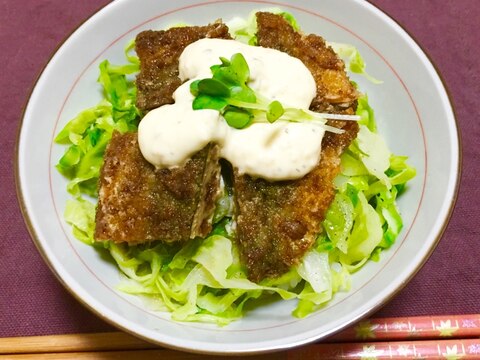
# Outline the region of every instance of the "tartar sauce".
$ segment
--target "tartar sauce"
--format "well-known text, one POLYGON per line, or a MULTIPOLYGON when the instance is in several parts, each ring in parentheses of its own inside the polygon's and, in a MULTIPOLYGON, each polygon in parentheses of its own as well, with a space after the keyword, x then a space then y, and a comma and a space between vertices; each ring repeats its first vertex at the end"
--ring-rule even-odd
POLYGON ((174 104, 162 106, 149 112, 141 121, 139 127, 139 143, 142 154, 147 160, 158 168, 170 168, 181 166, 195 153, 212 141, 221 146, 221 156, 229 161, 239 172, 273 181, 301 178, 312 170, 320 160, 321 146, 324 130, 319 125, 307 122, 295 123, 279 120, 273 123, 255 123, 243 129, 236 129, 229 126, 217 110, 192 110, 192 102, 194 98, 189 89, 191 81, 211 77, 210 66, 220 63, 219 57, 229 58, 236 53, 240 53, 245 57, 250 69, 250 80, 248 84, 254 91, 271 100, 278 100, 286 107, 308 109, 310 104, 316 93, 316 86, 312 75, 300 60, 277 50, 247 45, 233 40, 213 39, 202 39, 188 46, 182 53, 179 63, 180 78, 185 82, 174 93, 174 104))

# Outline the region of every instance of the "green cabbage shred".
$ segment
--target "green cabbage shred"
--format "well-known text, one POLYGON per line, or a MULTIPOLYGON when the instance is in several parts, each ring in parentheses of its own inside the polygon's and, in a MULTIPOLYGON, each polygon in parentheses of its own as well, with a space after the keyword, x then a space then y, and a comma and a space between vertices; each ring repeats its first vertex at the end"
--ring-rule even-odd
POLYGON ((67 187, 68 192, 76 197, 85 194, 96 197, 97 193, 97 186, 100 169, 103 163, 103 156, 105 148, 111 137, 114 129, 122 133, 135 130, 141 115, 135 105, 136 89, 132 80, 127 77, 139 71, 139 62, 137 57, 129 53, 135 44, 131 41, 124 50, 129 64, 115 67, 106 60, 99 64, 100 75, 98 80, 103 88, 104 99, 97 105, 81 112, 64 127, 55 138, 55 143, 69 145, 65 153, 56 166, 57 170, 69 180, 67 187))
MULTIPOLYGON (((249 309, 261 303, 266 296, 287 300, 296 299, 297 304, 293 316, 304 317, 328 303, 337 291, 349 291, 352 274, 370 260, 378 261, 382 251, 393 244, 404 225, 395 199, 406 190, 406 183, 415 176, 415 169, 406 163, 407 157, 392 154, 381 137, 377 134, 374 113, 365 95, 358 100, 357 115, 361 115, 359 136, 341 157, 341 174, 335 179, 336 195, 323 223, 324 230, 300 263, 278 278, 265 280, 257 285, 248 280, 234 241, 235 229, 232 214, 232 196, 226 191, 218 202, 213 232, 205 239, 193 239, 183 246, 158 242, 131 246, 110 242, 98 243, 94 241, 95 213, 94 199, 97 195, 97 185, 105 148, 114 130, 125 132, 136 130, 141 114, 135 105, 136 89, 131 75, 139 71, 139 60, 132 52, 134 43, 130 41, 125 50, 127 65, 115 66, 105 60, 99 65, 100 75, 98 80, 103 88, 103 99, 98 105, 83 111, 70 121, 58 134, 55 141, 68 147, 56 167, 68 180, 67 189, 73 198, 66 202, 65 221, 72 226, 73 235, 84 243, 107 249, 126 278, 117 287, 121 291, 142 296, 150 307, 163 311, 170 311, 173 320, 207 322, 222 326, 243 317, 249 309)), ((237 19, 230 24, 232 33, 239 40, 255 45, 255 17, 251 15, 246 21, 237 19)), ((348 45, 333 47, 352 58, 349 70, 364 70, 364 63, 358 52, 348 45)), ((298 24, 290 13, 274 11, 281 14, 298 30, 298 24)))

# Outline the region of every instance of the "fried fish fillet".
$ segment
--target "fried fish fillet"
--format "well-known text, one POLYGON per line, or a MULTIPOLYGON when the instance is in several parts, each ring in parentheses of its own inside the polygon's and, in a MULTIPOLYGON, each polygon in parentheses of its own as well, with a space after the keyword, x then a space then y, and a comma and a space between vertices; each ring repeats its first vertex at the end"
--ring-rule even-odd
MULTIPOLYGON (((211 220, 219 187, 218 147, 212 144, 198 153, 182 168, 158 171, 144 159, 139 150, 136 134, 115 134, 105 153, 105 163, 101 173, 99 201, 97 212, 95 237, 100 240, 135 243, 154 240, 181 241, 197 236, 206 236, 211 229, 211 220)), ((317 233, 321 230, 321 222, 334 196, 333 180, 339 171, 340 155, 356 135, 358 128, 357 123, 336 121, 330 123, 345 130, 342 135, 327 133, 323 141, 322 159, 317 167, 302 179, 272 183, 234 172, 234 187, 236 203, 237 239, 242 258, 249 270, 249 277, 255 281, 280 275, 296 264, 311 246, 317 233)), ((319 36, 297 34, 282 17, 260 12, 257 16, 259 45, 278 49, 302 60, 312 73, 317 83, 317 95, 312 104, 312 110, 354 114, 357 94, 345 73, 343 64, 319 36)), ((178 76, 178 58, 187 45, 203 37, 229 38, 228 29, 221 23, 204 27, 177 28, 161 32, 146 31, 137 36, 136 48, 141 64, 141 71, 137 79, 138 94, 137 105, 141 110, 148 110, 173 101, 172 94, 180 84, 178 76)))
MULTIPOLYGON (((96 216, 95 239, 119 242, 138 243, 156 240, 170 241, 185 241, 196 236, 206 236, 211 230, 211 222, 215 208, 215 202, 220 192, 220 179, 219 148, 215 145, 209 145, 194 155, 185 166, 170 170, 157 170, 143 158, 139 148, 136 133, 121 135, 117 133, 112 137, 104 156, 104 165, 100 175, 99 200, 96 216)), ((136 36, 135 48, 140 61, 140 72, 136 79, 137 91, 137 108, 147 111, 165 104, 173 103, 173 93, 181 83, 178 68, 179 58, 185 47, 202 38, 230 38, 227 27, 221 23, 216 23, 206 26, 173 28, 163 31, 143 31, 136 36)))
POLYGON ((99 197, 96 218, 95 240, 111 240, 115 242, 127 242, 131 244, 160 240, 167 242, 184 241, 197 236, 204 237, 211 231, 211 223, 219 188, 220 177, 219 156, 219 147, 211 143, 193 156, 183 167, 158 170, 144 159, 138 146, 137 133, 121 134, 115 131, 105 153, 104 164, 100 174, 99 197))
POLYGON ((173 103, 172 96, 174 92, 181 84, 178 67, 179 58, 186 46, 202 38, 217 38, 230 39, 228 28, 225 24, 219 22, 206 26, 179 27, 170 29, 163 31, 145 31, 138 34, 135 43, 135 49, 140 59, 140 72, 136 79, 137 91, 137 107, 143 111, 153 109, 165 104, 173 103))
MULTIPOLYGON (((322 232, 321 223, 335 195, 333 181, 340 170, 340 157, 344 150, 356 136, 358 129, 357 122, 331 121, 330 124, 343 129, 343 134, 326 133, 322 143, 321 160, 315 169, 301 179, 289 181, 273 182, 254 178, 234 172, 234 190, 236 205, 237 232, 236 239, 242 259, 248 270, 248 277, 253 281, 258 282, 265 278, 276 277, 286 272, 291 266, 296 264, 312 246, 318 233, 322 232)), ((309 68, 316 82, 317 94, 311 105, 311 110, 351 114, 355 112, 357 93, 346 75, 343 63, 319 36, 298 34, 280 15, 268 13, 257 13, 257 37, 259 45, 280 50, 298 58, 309 68)))
POLYGON ((311 105, 311 110, 321 112, 334 112, 343 111, 352 107, 356 102, 358 94, 345 72, 344 63, 329 46, 327 46, 323 38, 314 34, 301 34, 295 31, 291 26, 282 16, 266 12, 258 12, 256 16, 258 28, 257 35, 258 45, 282 51, 301 60, 310 71, 315 79, 317 87, 316 95, 311 105))

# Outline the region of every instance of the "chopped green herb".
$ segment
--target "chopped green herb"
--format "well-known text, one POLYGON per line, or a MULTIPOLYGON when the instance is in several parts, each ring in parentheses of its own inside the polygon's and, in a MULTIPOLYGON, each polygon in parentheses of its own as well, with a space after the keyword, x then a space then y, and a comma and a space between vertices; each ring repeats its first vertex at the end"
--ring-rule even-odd
POLYGON ((342 134, 342 130, 326 125, 327 119, 358 120, 359 116, 340 115, 316 113, 308 110, 291 108, 286 108, 277 100, 272 101, 253 91, 248 85, 250 74, 250 69, 243 55, 237 52, 229 60, 220 56, 221 63, 211 66, 212 77, 193 81, 190 85, 190 91, 195 97, 192 106, 193 110, 210 109, 219 111, 230 126, 239 129, 245 128, 254 122, 267 122, 272 123, 280 119, 286 121, 295 122, 314 121, 320 125, 327 131, 342 134))

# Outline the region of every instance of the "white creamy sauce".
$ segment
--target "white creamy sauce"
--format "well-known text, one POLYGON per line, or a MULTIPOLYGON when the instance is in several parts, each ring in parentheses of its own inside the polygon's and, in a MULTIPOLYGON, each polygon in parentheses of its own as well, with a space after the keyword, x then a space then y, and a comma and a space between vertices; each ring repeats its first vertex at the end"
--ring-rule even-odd
POLYGON ((241 53, 249 66, 250 72, 250 80, 248 84, 254 91, 272 100, 278 100, 285 106, 308 109, 312 100, 316 94, 316 84, 310 72, 300 60, 277 50, 256 46, 250 46, 233 40, 217 39, 201 39, 185 48, 179 60, 179 76, 183 80, 198 78, 212 78, 210 67, 214 64, 220 64, 220 57, 230 58, 236 53, 241 53))
POLYGON ((224 145, 221 151, 221 155, 232 163, 242 173, 246 173, 256 177, 266 178, 272 180, 294 179, 303 176, 317 165, 321 149, 321 139, 323 135, 323 129, 319 126, 303 123, 291 123, 277 120, 274 124, 255 123, 244 129, 230 129, 227 134, 224 145))
POLYGON ((212 141, 219 142, 226 134, 228 126, 217 110, 192 110, 192 102, 194 97, 190 92, 190 81, 180 86, 175 92, 173 96, 175 103, 170 105, 165 105, 151 111, 140 121, 138 132, 138 139, 141 152, 145 159, 158 168, 169 168, 183 165, 190 157, 212 141))
MULTIPOLYGON (((266 123, 255 123, 243 129, 236 129, 229 126, 218 112, 213 110, 192 110, 192 102, 194 98, 189 89, 191 81, 187 81, 177 89, 174 95, 175 103, 150 111, 141 121, 139 127, 139 143, 142 154, 151 163, 159 168, 170 168, 183 165, 191 156, 210 142, 215 142, 221 146, 221 156, 231 162, 240 172, 274 181, 300 178, 312 170, 319 161, 324 130, 319 125, 306 122, 302 123, 294 123, 278 120, 272 124, 266 123)), ((213 39, 202 39, 188 46, 181 55, 179 65, 180 78, 185 81, 212 77, 210 66, 220 63, 219 57, 229 58, 236 53, 242 53, 250 67, 250 80, 248 84, 255 92, 272 100, 278 100, 286 107, 307 109, 316 93, 316 84, 311 74, 301 61, 282 52, 271 49, 246 45, 233 40, 213 39)))

